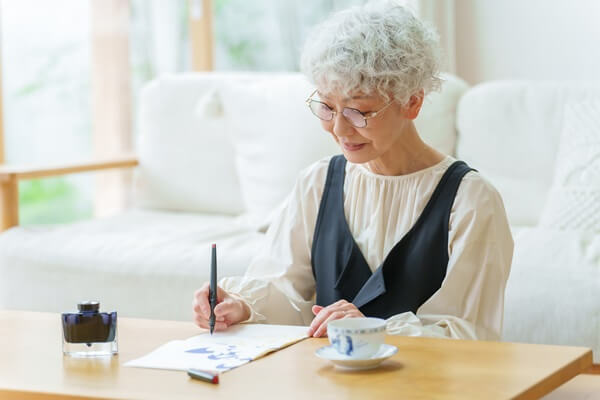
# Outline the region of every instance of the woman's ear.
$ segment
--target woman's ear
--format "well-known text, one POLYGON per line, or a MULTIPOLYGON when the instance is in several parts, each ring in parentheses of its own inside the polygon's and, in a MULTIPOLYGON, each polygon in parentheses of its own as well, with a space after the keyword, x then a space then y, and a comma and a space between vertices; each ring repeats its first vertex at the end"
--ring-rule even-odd
POLYGON ((404 108, 404 117, 408 119, 415 120, 418 115, 422 106, 424 98, 424 90, 422 89, 416 93, 411 96, 408 103, 404 108))

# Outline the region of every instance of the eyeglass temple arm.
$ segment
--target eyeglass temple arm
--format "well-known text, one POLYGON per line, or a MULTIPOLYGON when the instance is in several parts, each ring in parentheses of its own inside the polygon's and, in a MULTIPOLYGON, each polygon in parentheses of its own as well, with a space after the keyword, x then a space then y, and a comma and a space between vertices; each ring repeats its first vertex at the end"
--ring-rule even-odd
POLYGON ((378 114, 379 113, 386 109, 386 108, 394 102, 394 100, 393 100, 389 102, 382 108, 381 109, 371 113, 370 115, 366 116, 364 116, 365 119, 369 119, 377 116, 378 114))
POLYGON ((307 104, 311 101, 313 96, 317 93, 318 89, 315 89, 311 94, 305 101, 307 104))

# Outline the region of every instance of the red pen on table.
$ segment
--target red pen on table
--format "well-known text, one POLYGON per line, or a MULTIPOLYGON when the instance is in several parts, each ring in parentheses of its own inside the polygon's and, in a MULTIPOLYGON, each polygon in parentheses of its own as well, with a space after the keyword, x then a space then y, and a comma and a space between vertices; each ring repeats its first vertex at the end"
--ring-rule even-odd
POLYGON ((186 371, 191 378, 215 384, 219 384, 219 374, 208 371, 198 370, 200 369, 198 369, 191 368, 186 371))

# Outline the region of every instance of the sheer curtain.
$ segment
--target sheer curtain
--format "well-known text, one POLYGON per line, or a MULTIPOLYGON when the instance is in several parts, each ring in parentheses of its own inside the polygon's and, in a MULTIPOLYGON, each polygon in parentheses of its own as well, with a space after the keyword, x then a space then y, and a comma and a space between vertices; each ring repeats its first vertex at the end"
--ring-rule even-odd
POLYGON ((442 69, 447 72, 456 73, 456 46, 455 31, 456 27, 455 12, 455 0, 406 0, 407 5, 415 10, 415 14, 420 18, 432 24, 437 30, 440 36, 440 42, 443 53, 443 64, 442 69))
MULTIPOLYGON (((301 48, 307 33, 313 25, 325 19, 330 13, 356 5, 365 4, 367 0, 321 0, 317 1, 297 0, 271 0, 274 8, 283 50, 281 63, 285 68, 294 70, 298 67, 301 48)), ((398 0, 398 2, 413 11, 416 16, 433 25, 440 35, 440 41, 443 53, 443 70, 452 73, 456 73, 455 48, 455 0, 398 0)))
POLYGON ((283 47, 284 60, 282 60, 286 68, 294 70, 298 69, 300 59, 301 49, 307 34, 313 26, 320 22, 333 12, 348 8, 352 6, 364 4, 368 0, 318 0, 314 1, 300 0, 271 0, 276 12, 276 17, 283 47))

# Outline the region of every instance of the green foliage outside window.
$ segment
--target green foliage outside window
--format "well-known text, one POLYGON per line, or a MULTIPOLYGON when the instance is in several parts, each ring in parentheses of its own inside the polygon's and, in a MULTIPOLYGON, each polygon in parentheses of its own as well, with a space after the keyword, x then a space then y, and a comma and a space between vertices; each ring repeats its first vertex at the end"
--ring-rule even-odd
POLYGON ((68 222, 79 219, 91 218, 92 214, 92 206, 87 202, 82 202, 76 186, 64 178, 49 178, 51 179, 30 180, 19 182, 19 216, 21 225, 59 223, 68 222))
POLYGON ((265 5, 260 3, 248 3, 241 0, 216 0, 214 4, 215 8, 215 38, 216 46, 224 49, 227 55, 230 65, 233 69, 250 70, 260 69, 260 63, 265 44, 259 34, 254 32, 256 28, 251 24, 239 24, 241 18, 252 21, 261 21, 261 8, 265 5), (243 12, 237 11, 243 8, 243 12), (235 26, 238 29, 231 29, 235 26))

